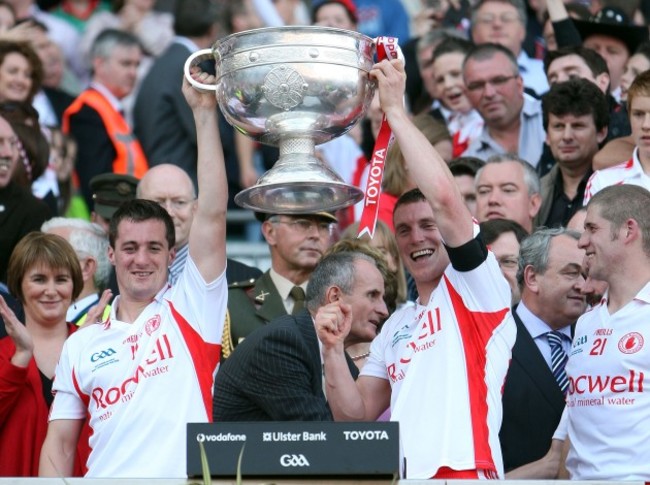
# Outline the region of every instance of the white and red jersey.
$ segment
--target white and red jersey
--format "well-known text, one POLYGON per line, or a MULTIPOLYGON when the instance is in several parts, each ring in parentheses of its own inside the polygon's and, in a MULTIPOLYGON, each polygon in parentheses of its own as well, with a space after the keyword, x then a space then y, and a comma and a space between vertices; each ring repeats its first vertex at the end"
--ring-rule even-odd
POLYGON ((650 481, 650 427, 647 422, 650 412, 650 375, 650 284, 649 282, 635 297, 632 301, 612 315, 608 311, 606 300, 578 320, 570 356, 566 368, 569 379, 566 412, 568 416, 568 434, 571 444, 566 464, 572 480, 631 480, 650 481))
POLYGON ((503 466, 498 434, 502 419, 502 391, 516 336, 516 326, 510 312, 510 290, 493 254, 487 251, 479 238, 467 244, 471 251, 464 251, 461 264, 468 270, 459 271, 450 251, 451 265, 447 268, 438 286, 433 292, 426 306, 419 305, 402 308, 391 316, 371 345, 370 357, 360 374, 388 380, 392 388, 391 403, 391 419, 400 423, 403 456, 406 460, 406 478, 424 479, 433 477, 440 467, 464 470, 480 469, 492 474, 494 478, 503 478, 503 466))
POLYGON ((650 177, 645 173, 638 157, 638 147, 633 150, 633 157, 626 162, 610 167, 595 171, 588 181, 585 190, 583 205, 586 205, 595 194, 604 188, 610 186, 624 184, 630 184, 640 186, 650 190, 650 177))
POLYGON ((227 296, 225 273, 207 285, 189 256, 185 268, 174 287, 165 286, 132 324, 116 319, 119 295, 112 307, 110 319, 102 324, 92 325, 75 333, 65 343, 57 369, 53 389, 55 394, 49 420, 88 418, 91 430, 87 477, 186 477, 186 426, 188 422, 208 422, 212 420, 212 393, 214 376, 219 360, 227 296))

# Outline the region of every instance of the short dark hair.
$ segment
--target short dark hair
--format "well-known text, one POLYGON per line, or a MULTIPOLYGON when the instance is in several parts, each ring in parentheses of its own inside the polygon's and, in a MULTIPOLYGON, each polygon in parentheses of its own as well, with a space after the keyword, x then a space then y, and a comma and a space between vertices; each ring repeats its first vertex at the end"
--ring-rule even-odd
POLYGON ((440 56, 447 54, 454 53, 460 53, 466 56, 473 46, 473 43, 465 39, 453 37, 447 37, 438 44, 433 51, 432 56, 434 60, 440 56))
POLYGON ((548 51, 544 59, 544 69, 546 74, 548 74, 549 65, 557 59, 571 55, 576 55, 583 59, 595 78, 602 73, 610 74, 606 61, 602 56, 592 49, 581 46, 565 46, 553 51, 548 51))
POLYGON ((410 204, 423 201, 426 202, 427 200, 426 198, 419 188, 414 188, 402 194, 398 199, 394 206, 393 215, 400 206, 410 204))
POLYGON ((591 115, 598 132, 609 125, 609 108, 607 100, 602 91, 590 81, 581 77, 552 85, 549 91, 542 97, 543 123, 544 128, 548 130, 549 115, 560 116, 571 115, 578 116, 591 115))
POLYGON ((508 59, 513 69, 513 74, 519 75, 519 69, 516 57, 514 55, 509 49, 499 44, 493 43, 486 43, 473 46, 467 53, 463 63, 463 71, 467 63, 471 60, 483 61, 492 59, 496 54, 501 53, 508 59))
POLYGON ((216 24, 221 25, 223 17, 223 7, 220 2, 212 0, 178 0, 176 4, 174 15, 174 30, 176 35, 188 37, 201 37, 209 33, 211 28, 216 24))
POLYGON ((137 223, 152 220, 157 220, 163 222, 165 226, 166 238, 170 250, 175 246, 175 230, 173 220, 166 210, 157 203, 149 200, 141 199, 135 199, 126 202, 121 205, 114 214, 109 223, 109 244, 111 248, 115 249, 115 244, 118 234, 118 227, 121 222, 125 220, 137 223))
POLYGON ((451 172, 454 177, 465 175, 475 177, 478 171, 486 162, 476 157, 466 156, 462 156, 451 160, 448 165, 451 172))
POLYGON ((520 245, 524 238, 528 236, 528 232, 517 222, 509 219, 492 219, 490 220, 484 221, 479 224, 481 237, 486 245, 490 245, 499 238, 502 234, 513 233, 520 245))

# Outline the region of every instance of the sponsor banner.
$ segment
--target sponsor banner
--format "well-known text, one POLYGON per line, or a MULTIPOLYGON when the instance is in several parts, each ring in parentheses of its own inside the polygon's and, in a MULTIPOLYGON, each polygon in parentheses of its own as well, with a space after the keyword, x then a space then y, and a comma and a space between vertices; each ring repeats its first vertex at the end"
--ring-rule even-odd
POLYGON ((399 448, 398 423, 394 422, 253 422, 247 423, 188 423, 187 444, 187 472, 189 477, 199 477, 202 473, 199 442, 205 448, 212 476, 235 476, 239 456, 243 448, 241 471, 243 476, 288 476, 292 475, 341 476, 393 476, 398 472, 399 448))

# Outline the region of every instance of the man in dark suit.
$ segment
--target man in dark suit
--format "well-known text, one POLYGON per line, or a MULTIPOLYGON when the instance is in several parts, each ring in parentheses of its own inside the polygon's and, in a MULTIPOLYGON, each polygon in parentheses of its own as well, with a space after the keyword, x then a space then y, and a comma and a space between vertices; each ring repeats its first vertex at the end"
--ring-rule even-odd
MULTIPOLYGON (((307 289, 306 308, 294 310, 293 314, 280 317, 248 337, 221 366, 215 381, 213 405, 213 417, 215 421, 244 421, 333 420, 323 389, 323 374, 320 348, 314 325, 316 321, 324 322, 342 312, 351 318, 352 332, 364 332, 368 325, 377 326, 389 315, 384 300, 384 279, 372 257, 358 252, 337 252, 324 257, 313 272, 307 289)), ((351 374, 356 378, 358 372, 353 362, 347 358, 351 374)))
MULTIPOLYGON (((183 77, 183 67, 188 57, 196 51, 210 47, 221 32, 218 21, 219 9, 217 3, 209 0, 186 0, 177 3, 175 15, 174 29, 177 36, 174 41, 161 56, 156 59, 140 87, 135 103, 133 112, 135 133, 142 145, 151 166, 166 163, 172 163, 185 170, 196 185, 196 168, 197 152, 196 131, 191 111, 181 92, 183 77)), ((224 139, 224 149, 229 145, 224 139)))
POLYGON ((500 435, 505 471, 542 458, 550 447, 553 434, 557 427, 565 404, 566 377, 564 365, 571 346, 571 326, 586 309, 585 297, 582 292, 585 281, 582 272, 584 252, 577 244, 580 234, 574 231, 561 228, 557 229, 541 229, 526 238, 521 245, 517 278, 521 292, 521 301, 513 313, 517 326, 517 337, 512 352, 512 359, 505 383, 503 397, 503 419, 500 435))
POLYGON ((226 359, 235 347, 254 330, 265 325, 274 318, 291 313, 296 302, 296 298, 301 299, 300 291, 304 295, 310 275, 331 243, 332 225, 338 221, 331 213, 319 212, 313 214, 289 215, 256 213, 256 217, 262 222, 262 233, 269 247, 271 258, 271 268, 254 281, 241 284, 229 280, 228 313, 224 334, 222 353, 226 359))

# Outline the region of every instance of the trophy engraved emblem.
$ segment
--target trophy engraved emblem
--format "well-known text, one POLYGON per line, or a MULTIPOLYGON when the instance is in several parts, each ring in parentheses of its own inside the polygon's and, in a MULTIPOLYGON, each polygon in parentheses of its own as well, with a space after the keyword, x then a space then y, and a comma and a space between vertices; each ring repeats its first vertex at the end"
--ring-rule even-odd
POLYGON ((204 49, 191 55, 185 65, 185 76, 196 89, 215 91, 221 110, 227 121, 242 133, 262 143, 279 147, 280 157, 273 167, 259 178, 256 184, 238 193, 235 197, 236 204, 259 212, 297 214, 324 210, 335 211, 360 201, 364 194, 360 189, 344 182, 339 175, 315 156, 315 146, 345 134, 362 118, 374 94, 374 86, 368 75, 374 63, 375 45, 372 39, 356 32, 318 26, 288 26, 257 29, 230 35, 216 42, 211 49, 204 49), (190 68, 208 58, 215 60, 217 83, 208 85, 195 81, 189 74, 190 68))

